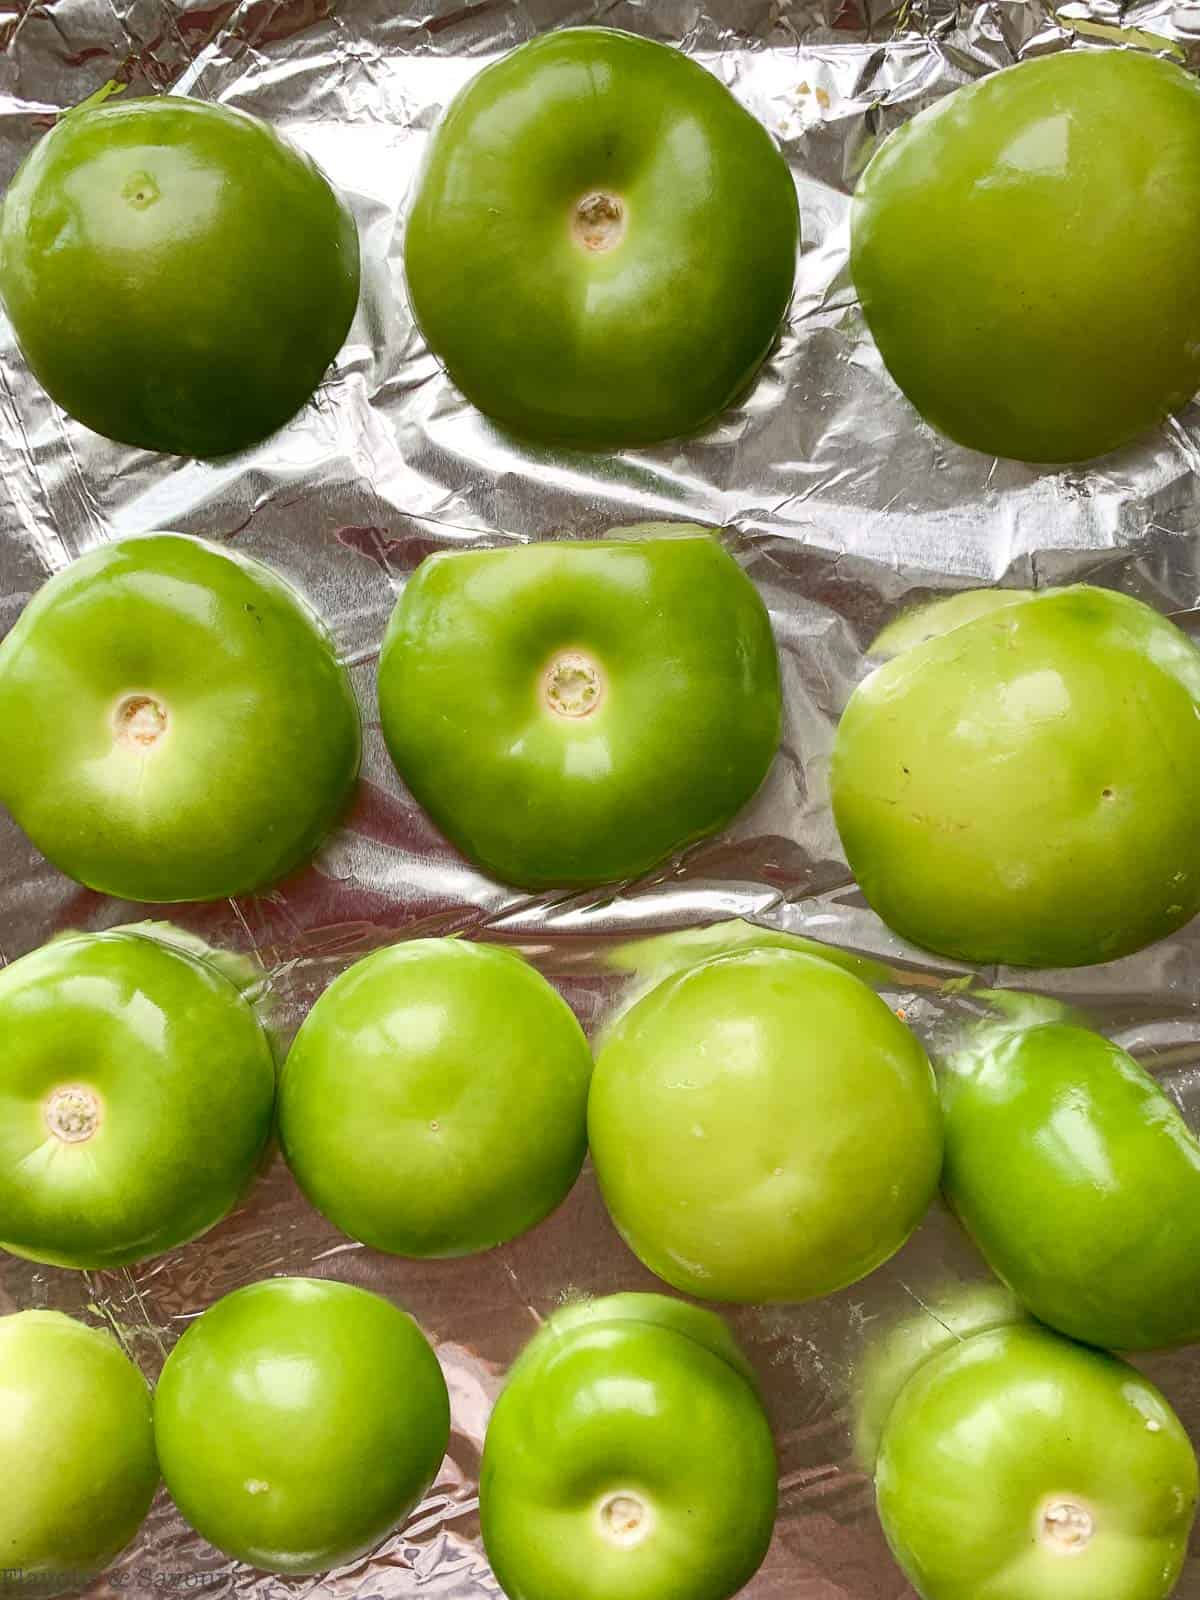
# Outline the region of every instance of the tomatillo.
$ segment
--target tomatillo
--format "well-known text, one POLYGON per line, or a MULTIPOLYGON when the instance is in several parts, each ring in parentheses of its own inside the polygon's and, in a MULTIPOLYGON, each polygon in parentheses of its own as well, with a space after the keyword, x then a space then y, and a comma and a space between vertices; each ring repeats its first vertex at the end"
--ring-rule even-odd
POLYGON ((736 399, 756 372, 775 339, 792 291, 798 236, 798 199, 788 167, 765 130, 716 77, 674 48, 608 28, 578 27, 547 32, 480 72, 452 102, 431 144, 406 223, 406 272, 416 322, 460 389, 485 413, 522 435, 586 447, 647 444, 696 431, 736 399))
POLYGON ((753 1576, 769 1547, 776 1512, 776 1463, 770 1428, 740 1353, 718 1317, 657 1297, 620 1295, 551 1319, 515 1366, 491 1416, 479 1479, 481 1526, 486 1553, 508 1600, 726 1600, 753 1576))
POLYGON ((0 294, 25 358, 54 401, 91 429, 128 445, 209 458, 244 449, 282 426, 310 397, 346 337, 359 295, 359 250, 354 218, 309 158, 258 119, 227 107, 172 95, 146 99, 89 101, 62 116, 32 150, 9 187, 0 216, 0 294))
POLYGON ((111 1335, 53 1311, 28 1311, 0 1318, 0 1472, 5 1486, 0 1506, 0 1596, 48 1596, 82 1588, 132 1540, 149 1508, 158 1482, 149 1387, 111 1335))
POLYGON ((724 827, 757 790, 774 757, 780 734, 781 702, 778 659, 767 612, 748 577, 711 534, 692 527, 642 525, 597 541, 570 541, 433 555, 412 576, 390 620, 380 661, 378 687, 383 734, 401 776, 452 843, 499 879, 527 888, 604 883, 645 872, 676 849, 724 827))
POLYGON ((345 1232, 376 1248, 416 1257, 463 1255, 508 1241, 540 1221, 562 1201, 578 1175, 586 1152, 586 1108, 592 1053, 568 1004, 532 966, 498 946, 447 939, 416 940, 375 952, 338 977, 310 1011, 291 1049, 281 1083, 278 1123, 285 1158, 310 1201, 345 1232))
POLYGON ((1080 586, 1011 596, 1012 602, 927 638, 882 664, 853 693, 838 728, 831 779, 834 813, 849 862, 871 906, 896 932, 917 945, 966 962, 1069 967, 1108 961, 1137 950, 1183 926, 1200 906, 1200 653, 1174 625, 1138 600, 1107 590, 1080 586))
POLYGON ((307 862, 347 804, 359 768, 360 724, 353 690, 323 624, 296 593, 261 564, 189 536, 156 532, 96 548, 51 579, 32 599, 0 647, 0 797, 36 845, 63 871, 94 890, 142 902, 208 900, 262 889, 307 862))
POLYGON ((146 934, 117 932, 62 937, 0 970, 0 1242, 8 1251, 38 1261, 82 1269, 113 1267, 146 1259, 198 1236, 223 1217, 245 1192, 269 1137, 275 1089, 273 1053, 251 1005, 228 978, 205 962, 146 934))
POLYGON ((1030 1325, 987 1332, 953 1345, 921 1367, 901 1392, 885 1427, 876 1469, 877 1506, 891 1549, 923 1600, 1165 1600, 1182 1568, 1196 1504, 1198 1463, 1179 1419, 1153 1384, 1122 1362, 1030 1325))
POLYGON ((164 1366, 155 1396, 155 1437, 164 1480, 185 1520, 225 1554, 271 1572, 317 1573, 348 1562, 381 1542, 423 1497, 438 1471, 448 1443, 450 1415, 446 1384, 434 1353, 412 1318, 378 1295, 342 1283, 277 1277, 235 1291, 217 1302, 185 1332, 164 1366))
POLYGON ((1092 458, 1130 440, 1188 400, 1200 386, 1200 169, 1200 85, 1189 71, 1147 54, 1106 49, 1067 52, 1021 64, 960 89, 897 130, 869 163, 853 204, 851 266, 864 314, 892 376, 925 418, 956 441, 987 453, 1044 463, 1092 458))
POLYGON ((851 974, 821 959, 789 950, 764 949, 711 959, 673 976, 636 1002, 611 1029, 598 1053, 589 1102, 589 1131, 593 1161, 603 1195, 619 1231, 644 1264, 676 1288, 703 1298, 745 1302, 800 1301, 829 1293, 866 1275, 900 1248, 922 1217, 936 1189, 941 1161, 941 1119, 932 1070, 920 1044, 873 991, 851 974))
POLYGON ((1006 1033, 952 1057, 942 1081, 946 1129, 944 1184, 947 1197, 992 1267, 1039 1319, 1078 1339, 1108 1348, 1148 1349, 1200 1340, 1200 1149, 1174 1105, 1149 1075, 1117 1045, 1083 1027, 1053 1023, 1006 1033))

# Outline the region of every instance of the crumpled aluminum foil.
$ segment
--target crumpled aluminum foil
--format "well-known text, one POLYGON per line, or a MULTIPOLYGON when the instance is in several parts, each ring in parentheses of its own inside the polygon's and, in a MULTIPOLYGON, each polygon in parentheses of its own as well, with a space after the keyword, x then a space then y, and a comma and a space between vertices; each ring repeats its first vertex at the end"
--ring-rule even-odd
MULTIPOLYGON (((1200 407, 1087 470, 1042 470, 968 453, 933 434, 895 391, 864 328, 847 272, 848 194, 878 141, 905 118, 966 80, 1036 53, 1098 45, 1097 26, 1141 28, 1200 69, 1200 5, 926 0, 423 0, 21 0, 0 15, 0 181, 60 110, 117 76, 135 92, 176 91, 216 99, 272 119, 318 159, 355 207, 364 246, 364 296, 348 343, 313 406, 258 450, 209 465, 125 450, 67 421, 34 383, 0 323, 0 627, 8 627, 43 578, 98 541, 165 527, 228 541, 277 567, 324 611, 354 672, 368 732, 359 802, 309 871, 262 898, 182 909, 173 918, 221 947, 259 953, 281 1024, 290 1031, 326 981, 358 955, 397 938, 456 932, 509 942, 541 965, 592 1030, 664 950, 637 941, 732 918, 829 942, 880 963, 868 971, 917 1030, 933 1040, 964 1005, 960 969, 904 947, 879 924, 850 879, 829 814, 826 778, 834 725, 879 625, 919 597, 981 583, 1044 584, 1083 578, 1130 591, 1175 614, 1200 609, 1200 407), (701 438, 652 450, 595 456, 520 447, 463 404, 412 326, 402 278, 403 203, 430 129, 450 96, 486 60, 548 27, 598 20, 682 45, 715 71, 776 134, 797 176, 804 238, 793 306, 779 346, 748 400, 701 438), (782 752, 762 792, 730 831, 642 881, 613 889, 527 898, 481 878, 440 839, 393 774, 379 735, 372 684, 376 650, 397 591, 422 556, 437 548, 602 530, 651 517, 718 523, 769 603, 782 653, 788 711, 782 752)), ((610 1229, 589 1173, 557 1216, 518 1242, 472 1261, 420 1264, 388 1258, 346 1241, 307 1206, 277 1159, 240 1211, 201 1241, 132 1271, 79 1275, 0 1257, 0 1311, 48 1305, 111 1324, 151 1376, 182 1327, 222 1293, 269 1273, 325 1274, 382 1290, 413 1311, 436 1344, 454 1397, 452 1450, 431 1497, 382 1550, 319 1580, 282 1580, 235 1567, 184 1527, 162 1494, 138 1542, 89 1595, 184 1593, 475 1600, 498 1593, 479 1546, 475 1494, 481 1437, 506 1365, 540 1319, 569 1294, 655 1286, 610 1229)), ((772 1553, 746 1593, 759 1600, 893 1600, 909 1592, 887 1553, 851 1443, 856 1380, 865 1354, 892 1323, 985 1271, 953 1221, 936 1209, 906 1250, 866 1282, 813 1306, 741 1309, 732 1318, 762 1376, 781 1454, 781 1513, 772 1553)), ((1194 931, 1107 968, 1060 974, 983 973, 981 981, 1076 1002, 1163 1075, 1196 1126, 1200 1121, 1200 940, 1194 931)), ((0 956, 10 961, 65 927, 107 928, 145 913, 81 890, 50 869, 6 819, 0 826, 0 956)), ((1146 1363, 1200 1439, 1200 1367, 1186 1351, 1146 1363)), ((1200 1598, 1200 1546, 1178 1592, 1200 1598)))

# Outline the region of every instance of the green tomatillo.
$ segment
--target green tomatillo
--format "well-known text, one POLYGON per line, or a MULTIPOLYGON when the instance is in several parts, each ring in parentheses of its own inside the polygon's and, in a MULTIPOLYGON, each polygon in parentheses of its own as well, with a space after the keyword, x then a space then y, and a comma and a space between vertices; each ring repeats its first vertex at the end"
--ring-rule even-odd
POLYGON ((309 158, 258 119, 221 105, 171 95, 148 99, 91 100, 62 116, 27 157, 6 194, 0 223, 0 294, 26 360, 54 400, 85 425, 124 444, 209 458, 245 448, 280 427, 308 400, 346 337, 359 295, 358 234, 351 214, 309 158))
POLYGON ((852 210, 852 272, 868 324, 894 379, 931 423, 959 442, 988 453, 1042 463, 1088 459, 1127 442, 1186 402, 1200 386, 1200 85, 1178 65, 1132 50, 1088 49, 1032 60, 959 89, 894 133, 869 163, 852 210))
POLYGON ((229 979, 206 962, 142 933, 116 932, 62 937, 0 970, 0 1244, 27 1258, 74 1268, 108 1268, 143 1260, 198 1236, 227 1213, 248 1186, 270 1133, 275 1084, 272 1050, 253 1008, 229 979))
POLYGON ((593 1161, 605 1201, 620 1232, 645 1265, 676 1288, 703 1298, 745 1302, 801 1301, 831 1292, 866 1275, 900 1248, 922 1217, 936 1189, 941 1159, 941 1121, 932 1071, 920 1044, 874 992, 852 974, 812 956, 779 948, 715 957, 668 979, 634 1004, 607 1034, 597 1057, 589 1103, 589 1131, 593 1161))
POLYGON ((1049 1023, 1024 1030, 985 1029, 949 1060, 941 1082, 946 1131, 945 1194, 993 1268, 1040 1320, 1077 1339, 1107 1348, 1147 1349, 1200 1341, 1200 1146, 1165 1093, 1122 1049, 1100 1035, 1067 1023, 1049 1023))
POLYGON ((379 667, 379 705, 384 736, 400 775, 451 841, 500 880, 529 888, 596 884, 638 875, 683 845, 722 829, 758 788, 778 748, 781 711, 779 666, 768 614, 750 580, 713 535, 690 525, 642 525, 596 541, 569 541, 433 555, 411 577, 389 623, 379 667))
POLYGON ((965 962, 1077 967, 1129 954, 1183 926, 1200 907, 1200 652, 1172 623, 1138 600, 1106 589, 1080 587, 1011 594, 1007 603, 966 619, 957 597, 903 630, 922 639, 874 670, 852 695, 839 727, 830 777, 834 812, 849 863, 872 907, 898 934, 918 945, 965 962))
POLYGON ((586 1108, 592 1056, 581 1028, 564 1000, 536 970, 507 949, 452 939, 431 939, 399 944, 364 958, 337 979, 311 1009, 289 1053, 280 1089, 279 1132, 286 1159, 309 1199, 346 1233, 376 1248, 417 1257, 461 1255, 503 1243, 537 1223, 560 1203, 577 1177, 586 1151, 586 1108))
POLYGON ((348 801, 359 768, 360 726, 353 690, 322 623, 297 594, 261 564, 189 536, 158 532, 97 547, 51 579, 33 598, 0 646, 0 797, 34 842, 60 869, 93 889, 138 902, 212 899, 261 889, 307 862, 348 801))
POLYGON ((586 447, 644 444, 696 431, 739 396, 767 355, 791 296, 798 236, 797 194, 787 166, 765 130, 716 77, 674 48, 609 28, 581 27, 549 31, 481 71, 453 101, 433 138, 407 221, 406 267, 411 303, 420 328, 458 386, 483 412, 522 435, 586 447))
POLYGON ((744 1359, 719 1317, 656 1295, 616 1295, 554 1316, 517 1361, 490 1419, 481 1467, 480 1514, 485 1549, 508 1600, 726 1600, 756 1572, 770 1543, 776 1508, 776 1462, 770 1429, 744 1359))
POLYGON ((1125 1363, 1028 1324, 985 1333, 955 1343, 921 1367, 900 1393, 885 1428, 875 1472, 878 1510, 891 1548, 923 1600, 1165 1600, 1183 1565, 1197 1497, 1197 1464, 1191 1443, 1172 1409, 1153 1385, 1125 1363))
POLYGON ((413 1319, 379 1295, 337 1282, 277 1277, 250 1285, 222 1298, 187 1329, 164 1366, 154 1399, 155 1437, 164 1479, 183 1517, 223 1553, 266 1570, 292 1574, 321 1572, 352 1560, 381 1542, 421 1500, 441 1465, 449 1437, 450 1412, 446 1384, 436 1357, 413 1319))
POLYGON ((5 1487, 0 1506, 0 1596, 27 1597, 77 1593, 132 1540, 148 1510, 158 1482, 149 1387, 111 1335, 56 1312, 39 1310, 0 1317, 0 1473, 5 1487))

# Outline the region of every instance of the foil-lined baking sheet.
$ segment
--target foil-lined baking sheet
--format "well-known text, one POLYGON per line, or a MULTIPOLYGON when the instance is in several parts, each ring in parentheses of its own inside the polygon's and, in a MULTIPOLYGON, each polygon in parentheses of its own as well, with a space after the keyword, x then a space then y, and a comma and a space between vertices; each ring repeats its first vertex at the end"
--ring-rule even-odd
MULTIPOLYGON (((349 340, 315 402, 278 435, 246 455, 208 465, 127 450, 68 422, 33 382, 0 322, 0 627, 8 627, 43 578, 100 541, 165 527, 223 540, 276 566, 322 609, 353 672, 368 735, 358 802, 310 869, 264 897, 169 911, 173 920, 223 948, 259 954, 278 1024, 289 1033, 324 985, 358 955, 399 938, 453 933, 508 942, 538 963, 594 1032, 615 1005, 672 963, 766 928, 844 947, 929 1042, 972 1005, 958 968, 902 946, 867 909, 847 870, 829 814, 826 773, 835 723, 879 625, 919 598, 981 583, 1037 585, 1084 579, 1134 593, 1187 622, 1200 603, 1200 407, 1087 469, 1049 470, 987 459, 943 441, 918 419, 888 379, 864 327, 847 271, 848 194, 879 140, 913 113, 967 80, 1040 52, 1111 46, 1116 27, 1200 70, 1200 4, 870 2, 865 0, 216 0, 23 0, 0 6, 0 182, 61 110, 115 77, 137 92, 181 92, 217 100, 269 118, 314 155, 353 204, 364 245, 363 297, 349 340), (507 437, 464 404, 413 327, 401 273, 404 201, 431 129, 449 98, 483 63, 546 28, 600 21, 680 45, 716 73, 770 128, 793 166, 804 230, 793 305, 779 344, 751 395, 700 438, 651 450, 599 455, 535 449, 507 437), (717 524, 770 605, 783 661, 788 716, 781 753, 762 791, 731 829, 642 880, 611 889, 529 898, 480 877, 435 832, 393 773, 379 734, 373 686, 377 644, 403 581, 431 550, 601 531, 646 518, 717 524)), ((346 1241, 306 1205, 277 1158, 242 1209, 202 1240, 134 1270, 81 1275, 0 1257, 0 1311, 48 1305, 111 1324, 151 1376, 183 1327, 222 1293, 270 1273, 323 1274, 382 1290, 414 1312, 436 1345, 452 1391, 455 1428, 450 1455, 428 1500, 379 1552, 328 1578, 284 1580, 233 1566, 183 1526, 162 1494, 139 1540, 89 1595, 181 1593, 475 1600, 498 1593, 479 1546, 475 1488, 484 1425, 507 1364, 541 1318, 570 1294, 655 1285, 611 1230, 588 1171, 560 1213, 516 1243, 469 1261, 419 1264, 386 1257, 346 1241)), ((893 1324, 986 1274, 956 1225, 938 1209, 894 1261, 858 1286, 812 1306, 738 1309, 731 1316, 763 1379, 781 1456, 781 1515, 770 1556, 746 1592, 756 1600, 897 1600, 909 1592, 888 1556, 852 1446, 855 1392, 864 1357, 893 1324)), ((1157 1070, 1200 1126, 1200 936, 1195 929, 1113 966, 1066 973, 985 972, 980 983, 1034 990, 1076 1004, 1157 1070)), ((50 869, 7 819, 0 823, 0 956, 11 961, 64 927, 106 928, 147 914, 81 890, 50 869)), ((1200 1440, 1200 1363, 1186 1351, 1146 1362, 1200 1440)), ((1200 1545, 1178 1594, 1200 1600, 1200 1545)))

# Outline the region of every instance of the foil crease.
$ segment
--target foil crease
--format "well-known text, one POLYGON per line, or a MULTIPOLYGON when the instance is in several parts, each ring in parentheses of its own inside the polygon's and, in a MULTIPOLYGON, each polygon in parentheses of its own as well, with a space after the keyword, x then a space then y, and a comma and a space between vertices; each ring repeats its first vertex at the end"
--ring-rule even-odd
MULTIPOLYGON (((267 116, 315 156, 354 206, 364 247, 364 295, 348 342, 313 404, 261 448, 214 464, 158 457, 106 442, 64 418, 31 378, 0 321, 0 628, 6 629, 44 578, 99 541, 164 527, 226 541, 278 568, 325 613, 354 676, 367 732, 359 800, 312 867, 269 895, 169 912, 175 921, 224 949, 257 954, 285 1034, 332 976, 366 951, 404 937, 456 933, 508 942, 542 967, 593 1031, 647 971, 640 940, 733 919, 847 948, 918 1031, 933 1043, 966 1005, 961 969, 903 946, 870 913, 849 874, 830 817, 826 777, 834 727, 877 627, 918 598, 978 584, 1038 585, 1083 579, 1129 591, 1190 623, 1200 591, 1200 407, 1193 406, 1138 443, 1082 470, 1050 470, 988 459, 942 440, 917 418, 887 377, 858 310, 847 268, 849 193, 878 141, 916 111, 970 79, 1049 50, 1107 47, 1106 28, 1125 27, 1200 70, 1200 5, 846 0, 426 0, 18 0, 0 10, 0 182, 61 110, 116 77, 134 93, 179 91, 267 116), (767 124, 793 166, 804 234, 792 307, 778 346, 751 395, 700 438, 647 451, 592 455, 519 446, 464 404, 413 327, 402 276, 403 205, 431 128, 448 99, 487 60, 547 28, 592 21, 628 28, 694 52, 767 124), (482 878, 440 839, 394 774, 380 738, 372 678, 383 625, 408 573, 433 549, 599 532, 646 518, 717 524, 768 602, 781 650, 788 712, 781 753, 762 791, 731 829, 642 880, 605 890, 528 898, 482 878)), ((345 1240, 306 1205, 277 1157, 240 1210, 204 1239, 130 1271, 76 1275, 0 1256, 0 1311, 48 1305, 110 1325, 151 1377, 183 1327, 228 1289, 281 1271, 335 1277, 381 1290, 414 1312, 437 1347, 452 1393, 455 1435, 437 1485, 406 1526, 370 1557, 325 1578, 284 1580, 232 1565, 184 1526, 162 1493, 139 1540, 88 1595, 215 1594, 476 1600, 499 1593, 479 1545, 475 1490, 485 1421, 510 1359, 544 1316, 571 1294, 656 1286, 612 1232, 588 1171, 560 1212, 522 1240, 471 1261, 419 1264, 386 1257, 345 1240)), ((781 1456, 781 1514, 770 1557, 745 1592, 755 1600, 897 1600, 910 1592, 886 1552, 867 1475, 852 1454, 854 1392, 864 1354, 891 1324, 986 1272, 955 1223, 937 1207, 907 1247, 865 1283, 811 1306, 737 1309, 731 1316, 762 1377, 781 1456)), ((1037 991, 1076 1005, 1155 1069, 1200 1126, 1200 938, 1196 926, 1111 967, 1064 973, 984 972, 979 983, 1037 991)), ((107 928, 147 914, 80 889, 48 867, 7 818, 0 820, 0 958, 11 961, 64 928, 107 928)), ((1200 1439, 1200 1365, 1185 1351, 1145 1363, 1200 1439)), ((1200 1545, 1177 1593, 1200 1600, 1200 1545)))

